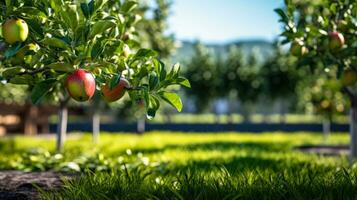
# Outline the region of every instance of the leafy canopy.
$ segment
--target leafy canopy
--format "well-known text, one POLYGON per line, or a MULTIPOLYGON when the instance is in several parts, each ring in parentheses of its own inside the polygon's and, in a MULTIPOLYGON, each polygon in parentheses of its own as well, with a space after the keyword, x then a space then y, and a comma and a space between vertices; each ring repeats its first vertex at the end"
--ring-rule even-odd
POLYGON ((132 100, 143 99, 145 103, 148 118, 154 117, 160 106, 160 100, 164 100, 181 112, 182 104, 179 96, 175 93, 168 91, 168 87, 172 85, 179 85, 190 87, 188 80, 179 75, 180 68, 179 64, 174 65, 171 70, 167 70, 164 64, 157 57, 155 50, 140 48, 140 41, 128 37, 127 32, 132 32, 140 18, 134 13, 139 3, 131 0, 122 1, 106 0, 92 0, 88 2, 64 0, 8 0, 0 1, 1 11, 0 20, 3 22, 10 18, 20 18, 26 21, 29 27, 29 36, 25 42, 11 45, 5 45, 1 52, 0 75, 2 79, 9 83, 28 85, 32 91, 31 100, 35 103, 39 103, 45 96, 51 96, 61 101, 68 95, 64 92, 63 82, 67 75, 76 69, 81 68, 91 72, 95 77, 98 89, 103 84, 108 83, 112 87, 116 85, 122 76, 128 79, 132 87, 128 94, 132 100))

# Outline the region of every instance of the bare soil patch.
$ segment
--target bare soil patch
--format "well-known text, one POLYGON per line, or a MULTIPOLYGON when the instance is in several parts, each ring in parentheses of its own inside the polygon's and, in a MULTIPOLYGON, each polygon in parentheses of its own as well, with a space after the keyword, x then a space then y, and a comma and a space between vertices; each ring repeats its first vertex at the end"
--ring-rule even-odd
POLYGON ((40 189, 46 191, 60 190, 62 187, 64 179, 72 179, 77 175, 70 174, 66 174, 54 172, 33 172, 11 171, 0 171, 0 200, 35 200, 40 199, 40 194, 38 188, 42 188, 40 189))

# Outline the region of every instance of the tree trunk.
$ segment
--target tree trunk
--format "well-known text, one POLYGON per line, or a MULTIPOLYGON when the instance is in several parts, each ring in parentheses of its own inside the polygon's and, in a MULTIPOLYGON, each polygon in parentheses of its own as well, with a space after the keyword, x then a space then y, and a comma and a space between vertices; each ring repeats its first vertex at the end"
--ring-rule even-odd
POLYGON ((97 108, 94 108, 92 116, 92 135, 93 143, 97 144, 99 142, 100 126, 100 113, 99 113, 97 108))
POLYGON ((351 137, 350 146, 350 157, 351 161, 356 158, 357 158, 357 101, 353 101, 352 99, 351 103, 350 116, 350 133, 351 137))
POLYGON ((66 138, 67 127, 68 115, 67 105, 67 101, 61 101, 58 113, 58 118, 57 135, 57 139, 56 149, 59 153, 63 148, 64 142, 66 138))
POLYGON ((324 119, 322 123, 322 124, 324 139, 325 144, 328 140, 330 135, 331 125, 331 120, 329 119, 324 119))
POLYGON ((280 101, 280 113, 279 120, 281 124, 285 124, 286 120, 286 109, 285 102, 282 98, 280 101))
POLYGON ((220 114, 214 113, 214 120, 215 124, 220 124, 220 114))
POLYGON ((137 133, 139 134, 143 134, 145 131, 145 118, 141 118, 137 120, 137 133))
POLYGON ((26 108, 24 118, 24 131, 25 135, 36 135, 38 132, 37 122, 38 118, 38 109, 36 106, 30 105, 26 105, 26 108))
POLYGON ((243 122, 246 123, 250 123, 251 121, 251 112, 250 105, 246 103, 247 104, 243 104, 242 102, 241 107, 242 105, 241 112, 243 118, 243 122))
POLYGON ((234 113, 233 112, 229 112, 227 115, 227 120, 228 124, 233 124, 234 122, 234 113))
POLYGON ((170 110, 166 109, 164 109, 163 114, 164 112, 165 119, 165 123, 171 123, 172 122, 170 110))

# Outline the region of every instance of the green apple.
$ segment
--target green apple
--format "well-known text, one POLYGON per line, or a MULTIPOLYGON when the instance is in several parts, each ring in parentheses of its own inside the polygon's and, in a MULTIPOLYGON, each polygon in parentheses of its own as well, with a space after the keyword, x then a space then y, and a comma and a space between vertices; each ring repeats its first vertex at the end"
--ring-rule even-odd
POLYGON ((23 42, 27 39, 29 30, 28 31, 28 26, 26 22, 24 20, 20 19, 8 19, 2 26, 2 34, 5 40, 8 44, 13 44, 17 42, 23 42))
POLYGON ((306 55, 308 53, 308 49, 304 44, 302 41, 294 41, 291 45, 290 51, 292 55, 297 56, 295 57, 300 57, 306 55))

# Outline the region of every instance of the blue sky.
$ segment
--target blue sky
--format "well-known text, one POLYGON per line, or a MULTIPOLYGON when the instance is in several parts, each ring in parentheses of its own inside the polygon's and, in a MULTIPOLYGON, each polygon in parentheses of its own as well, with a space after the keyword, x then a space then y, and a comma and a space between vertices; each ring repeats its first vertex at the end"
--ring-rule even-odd
POLYGON ((181 39, 190 40, 199 39, 205 42, 226 42, 239 39, 262 39, 271 40, 279 33, 280 27, 278 21, 278 17, 273 11, 274 8, 281 7, 283 4, 283 0, 173 0, 172 13, 169 19, 169 32, 175 33, 177 39, 181 39))

